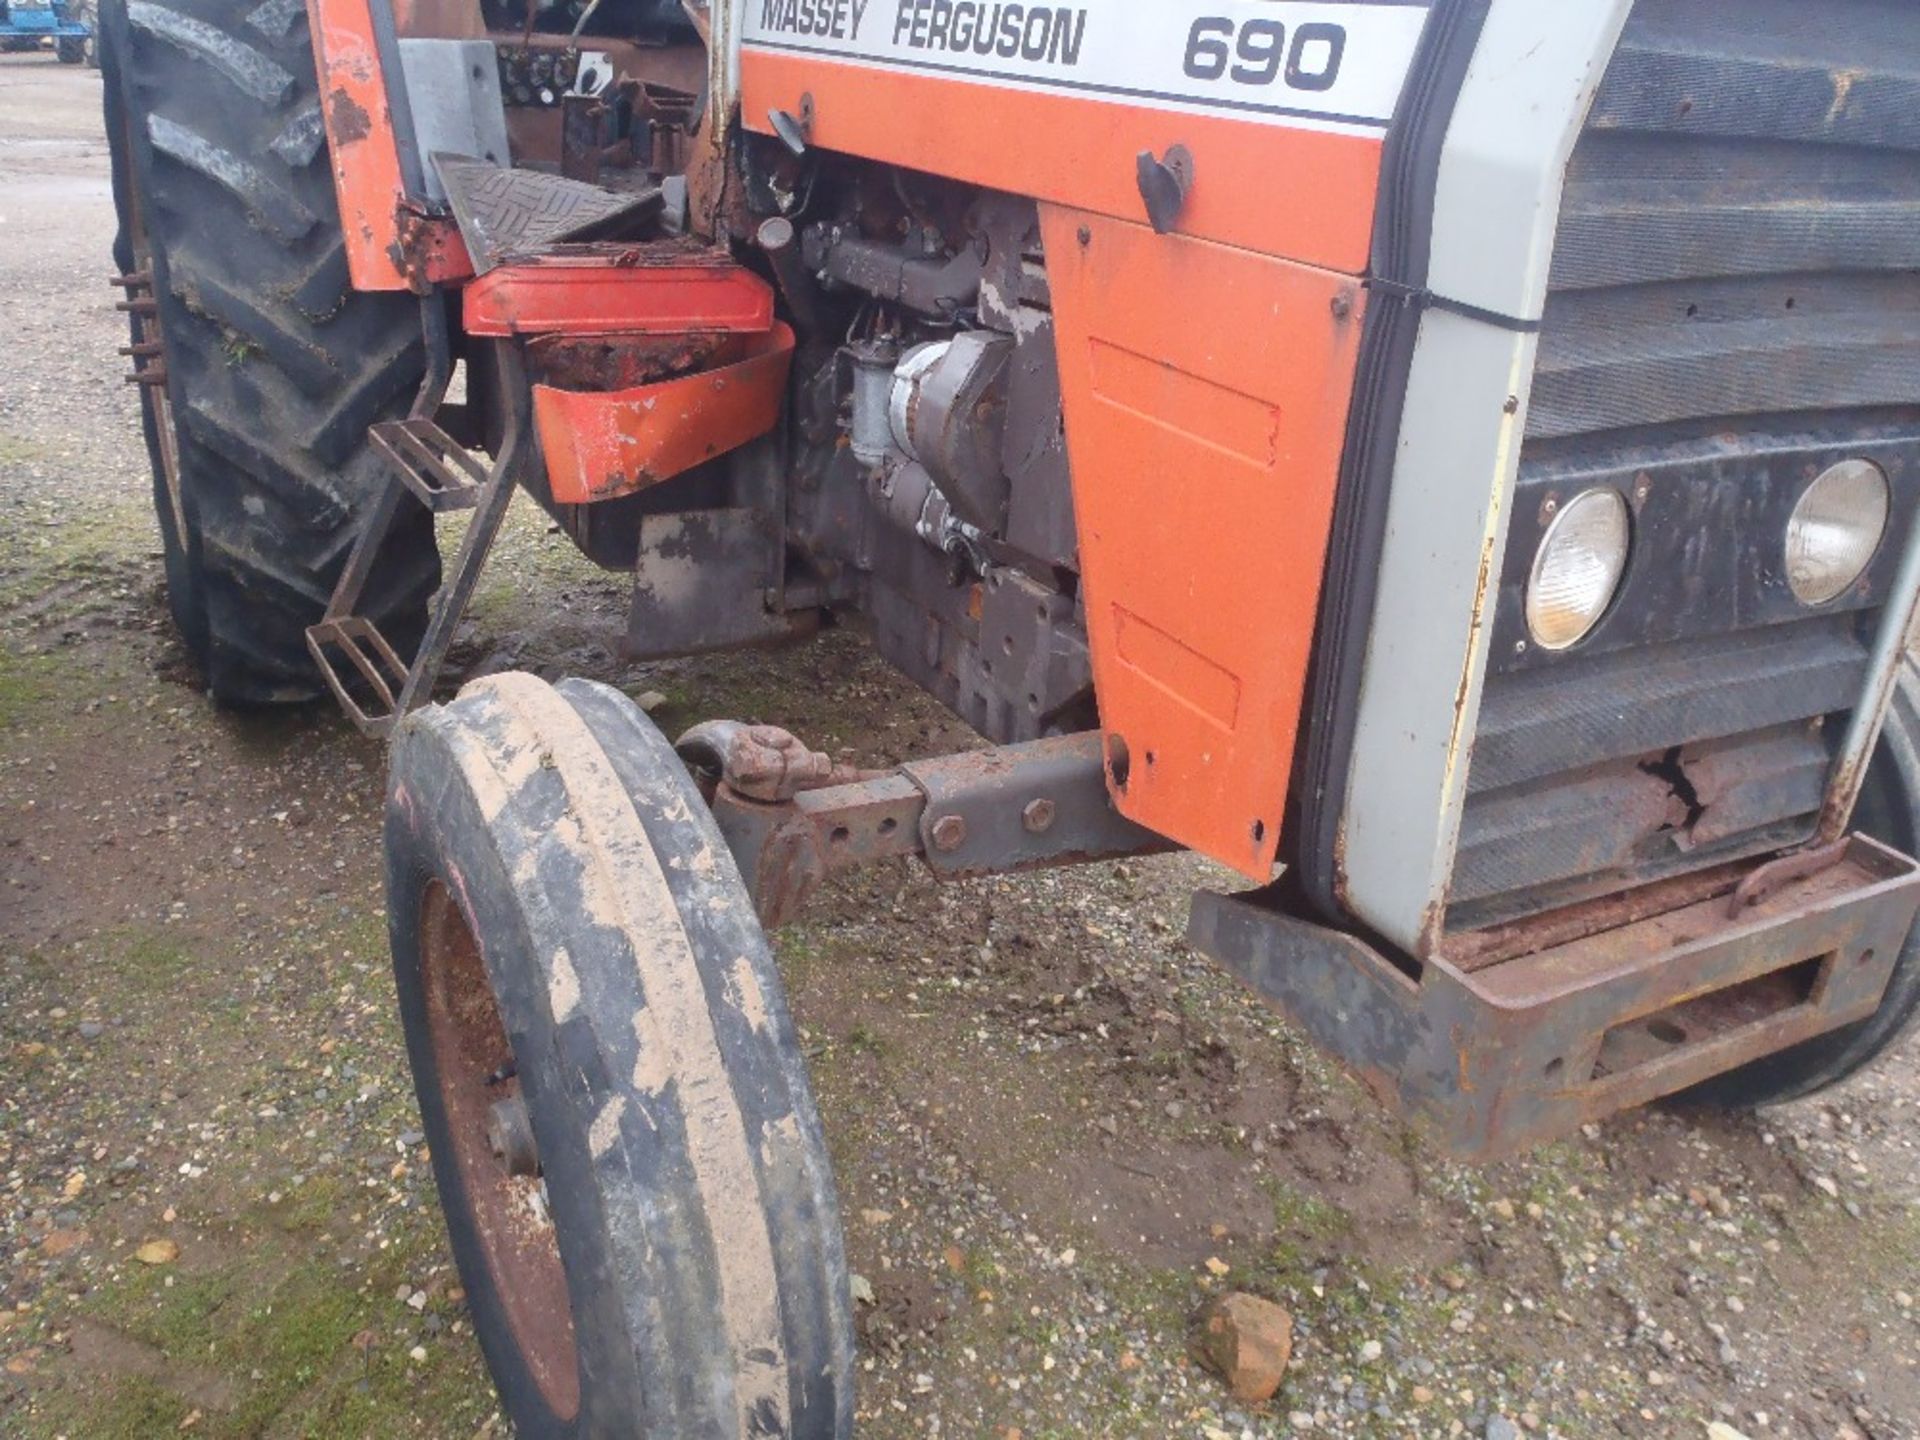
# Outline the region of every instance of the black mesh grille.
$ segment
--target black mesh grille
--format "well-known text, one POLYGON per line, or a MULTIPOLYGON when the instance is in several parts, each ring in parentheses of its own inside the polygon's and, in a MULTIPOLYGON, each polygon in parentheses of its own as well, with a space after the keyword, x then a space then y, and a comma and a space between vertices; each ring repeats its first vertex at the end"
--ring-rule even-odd
POLYGON ((1810 834, 1845 719, 1866 678, 1868 648, 1899 558, 1884 544, 1861 586, 1819 613, 1798 605, 1786 587, 1779 550, 1785 518, 1808 479, 1838 459, 1865 454, 1887 469, 1896 490, 1892 534, 1902 534, 1920 488, 1920 23, 1911 0, 1638 0, 1570 165, 1454 878, 1449 922, 1458 929, 1501 920, 1702 864, 1777 847, 1810 834), (1635 507, 1633 558, 1616 606, 1582 645, 1554 656, 1527 644, 1522 609, 1527 568, 1546 524, 1565 499, 1595 484, 1614 485, 1635 507))

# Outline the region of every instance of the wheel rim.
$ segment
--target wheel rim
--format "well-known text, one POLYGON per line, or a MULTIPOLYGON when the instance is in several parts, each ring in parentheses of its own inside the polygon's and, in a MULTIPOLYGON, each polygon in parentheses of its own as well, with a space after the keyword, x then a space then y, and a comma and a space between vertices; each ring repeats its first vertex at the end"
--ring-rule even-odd
MULTIPOLYGON (((142 403, 149 408, 160 450, 161 478, 167 494, 177 544, 184 549, 187 543, 187 529, 180 476, 180 464, 169 390, 167 384, 142 384, 142 403)), ((126 187, 128 206, 128 225, 134 272, 153 276, 154 258, 144 216, 144 204, 136 181, 130 173, 126 187)), ((152 314, 134 316, 136 344, 153 344, 160 347, 151 361, 165 368, 168 360, 157 304, 152 314)), ((149 280, 148 296, 158 302, 158 290, 149 280)), ((133 135, 125 134, 126 153, 132 155, 133 135)), ((135 356, 132 365, 136 371, 142 368, 144 358, 135 356)), ((131 289, 126 297, 131 301, 140 297, 131 289)))
POLYGON ((476 939, 452 894, 437 880, 429 883, 422 902, 420 951, 435 1083, 446 1122, 446 1144, 459 1172, 463 1203, 514 1341, 548 1408, 563 1421, 578 1414, 580 1395, 576 1340, 564 1269, 540 1179, 513 1173, 489 1136, 495 1105, 520 1098, 520 1082, 510 1071, 513 1054, 476 939))

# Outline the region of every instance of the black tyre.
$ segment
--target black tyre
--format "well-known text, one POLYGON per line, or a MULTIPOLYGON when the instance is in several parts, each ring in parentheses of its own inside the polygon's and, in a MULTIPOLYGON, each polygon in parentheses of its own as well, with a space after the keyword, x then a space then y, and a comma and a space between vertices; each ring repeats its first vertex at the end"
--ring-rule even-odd
MULTIPOLYGON (((407 296, 359 293, 350 289, 302 4, 287 0, 232 6, 213 0, 113 0, 101 7, 99 32, 119 228, 114 255, 122 273, 149 273, 155 313, 132 317, 135 343, 158 344, 166 383, 141 386, 171 607, 184 638, 216 698, 239 706, 301 701, 323 693, 303 633, 323 613, 336 577, 385 478, 365 439, 369 425, 406 412, 425 366, 418 302, 407 296)), ((363 609, 406 656, 417 643, 440 572, 429 513, 408 505, 378 561, 363 609)))
MULTIPOLYGON (((1897 960, 1879 1009, 1868 1018, 1726 1073, 1681 1094, 1681 1101, 1747 1109, 1798 1099, 1843 1082, 1894 1048, 1913 1028, 1920 1015, 1920 926, 1915 926, 1897 960)), ((1920 670, 1911 658, 1904 661, 1878 747, 1871 761, 1854 818, 1854 828, 1910 856, 1920 835, 1920 670)))
POLYGON ((86 39, 77 37, 61 37, 56 39, 55 51, 57 60, 63 64, 78 65, 84 63, 87 57, 88 43, 86 39))
POLYGON ((851 1308, 830 1171, 802 1060, 765 938, 719 833, 670 745, 630 700, 603 685, 508 674, 473 683, 450 705, 417 711, 395 731, 386 831, 389 916, 400 1010, 448 1230, 479 1340, 519 1437, 741 1437, 843 1437, 851 1433, 851 1308))

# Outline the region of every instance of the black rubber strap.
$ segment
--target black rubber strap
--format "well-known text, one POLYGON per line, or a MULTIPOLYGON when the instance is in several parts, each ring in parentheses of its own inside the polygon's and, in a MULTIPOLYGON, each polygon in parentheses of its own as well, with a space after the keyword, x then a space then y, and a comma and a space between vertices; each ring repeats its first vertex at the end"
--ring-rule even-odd
POLYGON ((1543 321, 1516 317, 1441 295, 1425 287, 1415 287, 1376 277, 1368 280, 1367 289, 1375 295, 1388 296, 1411 304, 1416 311, 1437 310, 1481 322, 1509 332, 1526 334, 1539 333, 1543 321))

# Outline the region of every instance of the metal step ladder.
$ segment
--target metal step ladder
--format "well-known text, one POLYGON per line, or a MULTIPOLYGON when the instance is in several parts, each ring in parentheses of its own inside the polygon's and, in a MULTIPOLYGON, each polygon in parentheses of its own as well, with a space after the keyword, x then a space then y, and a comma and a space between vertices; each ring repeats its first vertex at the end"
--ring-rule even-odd
MULTIPOLYGON (((519 480, 534 451, 526 387, 514 347, 498 346, 504 393, 514 397, 501 447, 491 466, 482 465, 431 418, 446 390, 446 374, 430 374, 408 418, 376 424, 369 431, 370 446, 387 462, 388 480, 343 569, 323 618, 305 632, 308 646, 337 701, 361 731, 385 737, 404 716, 431 699, 433 688, 519 480), (404 660, 374 622, 357 612, 379 552, 404 504, 420 503, 436 514, 459 510, 474 511, 453 565, 435 599, 427 628, 412 662, 404 660)), ((447 361, 435 359, 435 371, 445 370, 447 361)), ((444 346, 429 349, 444 356, 444 346)))

